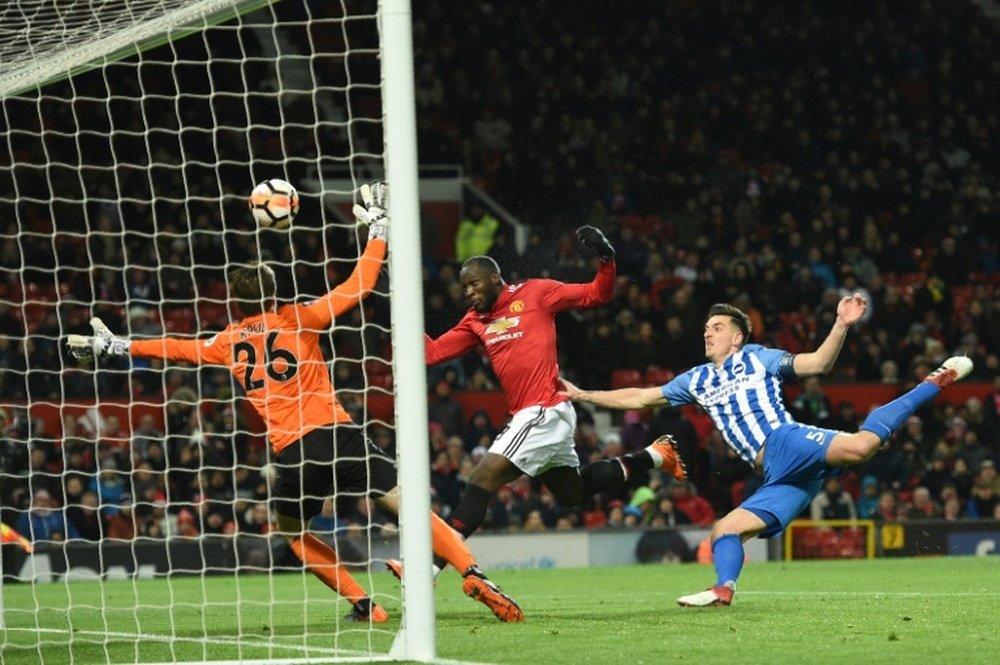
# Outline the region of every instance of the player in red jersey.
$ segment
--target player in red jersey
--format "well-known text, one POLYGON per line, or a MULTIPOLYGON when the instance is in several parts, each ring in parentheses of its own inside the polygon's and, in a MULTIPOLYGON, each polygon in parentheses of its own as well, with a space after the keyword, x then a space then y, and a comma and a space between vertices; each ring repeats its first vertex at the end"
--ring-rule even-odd
POLYGON ((669 437, 662 437, 641 452, 591 464, 581 470, 574 446, 576 412, 562 394, 557 358, 555 314, 568 309, 601 306, 613 298, 616 275, 613 247, 600 230, 585 225, 576 231, 577 239, 601 258, 597 276, 588 284, 570 284, 548 279, 530 279, 520 284, 506 285, 494 260, 485 256, 472 257, 463 264, 459 277, 471 307, 457 325, 436 339, 425 338, 426 363, 433 364, 455 358, 482 344, 505 393, 511 415, 508 425, 496 438, 487 453, 470 474, 465 495, 451 517, 451 525, 468 538, 481 524, 494 491, 524 474, 539 478, 563 506, 579 506, 585 498, 623 482, 632 475, 658 467, 682 479, 686 475, 669 437))
MULTIPOLYGON (((318 337, 336 318, 359 304, 373 289, 386 254, 388 227, 385 184, 377 183, 360 189, 365 206, 355 206, 355 216, 369 228, 369 242, 350 276, 328 294, 307 304, 276 306, 276 281, 272 269, 260 263, 238 268, 230 272, 230 294, 244 317, 206 340, 166 338, 135 341, 113 335, 100 319, 91 319, 94 337, 71 335, 67 341, 72 354, 79 358, 108 355, 153 358, 227 366, 266 425, 278 472, 272 492, 277 525, 295 553, 319 579, 353 603, 352 620, 379 622, 389 620, 385 610, 371 601, 363 589, 340 563, 335 550, 308 531, 308 522, 321 511, 323 500, 335 490, 368 496, 398 515, 399 494, 394 463, 363 434, 336 398, 318 337)), ((517 604, 483 575, 460 535, 432 512, 432 541, 434 552, 462 572, 464 593, 488 606, 501 621, 523 621, 523 614, 517 604)))

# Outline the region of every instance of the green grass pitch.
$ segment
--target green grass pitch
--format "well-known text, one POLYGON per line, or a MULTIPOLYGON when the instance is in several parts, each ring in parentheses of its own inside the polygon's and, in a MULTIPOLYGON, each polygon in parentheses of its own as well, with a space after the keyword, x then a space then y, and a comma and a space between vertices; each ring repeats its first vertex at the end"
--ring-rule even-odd
MULTIPOLYGON (((458 575, 445 572, 436 589, 439 658, 484 663, 787 663, 1000 663, 1000 558, 955 557, 928 559, 747 564, 732 608, 678 608, 675 597, 707 587, 713 577, 711 568, 694 565, 658 565, 585 569, 498 571, 492 577, 523 605, 527 619, 522 625, 500 624, 484 607, 462 595, 458 575)), ((115 663, 253 659, 332 659, 361 651, 387 652, 399 620, 399 586, 389 575, 361 576, 394 618, 371 633, 339 621, 350 608, 309 575, 286 574, 270 578, 260 575, 107 582, 103 588, 89 581, 36 585, 6 585, 3 590, 7 630, 2 632, 0 663, 115 663)))

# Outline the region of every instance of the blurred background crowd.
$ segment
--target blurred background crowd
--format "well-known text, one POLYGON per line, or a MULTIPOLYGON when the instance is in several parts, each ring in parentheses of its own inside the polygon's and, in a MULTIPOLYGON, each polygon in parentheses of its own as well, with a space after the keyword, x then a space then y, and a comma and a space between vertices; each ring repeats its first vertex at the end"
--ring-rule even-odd
MULTIPOLYGON (((951 355, 968 354, 977 364, 970 381, 992 384, 981 399, 926 406, 868 465, 829 482, 810 509, 812 517, 864 517, 883 521, 1000 516, 1000 267, 998 263, 1000 42, 996 27, 970 2, 925 0, 900 13, 892 3, 643 2, 622 13, 616 3, 586 0, 569 13, 554 5, 425 2, 414 5, 420 162, 460 164, 486 192, 530 228, 526 250, 516 251, 512 229, 491 210, 469 201, 455 237, 442 238, 438 219, 424 219, 424 289, 427 332, 439 336, 468 309, 456 276, 461 260, 483 252, 496 258, 508 281, 540 276, 588 282, 596 265, 575 242, 571 231, 584 222, 604 229, 616 247, 620 283, 612 304, 559 319, 560 364, 564 375, 587 387, 657 384, 701 361, 703 315, 713 302, 732 301, 751 315, 755 341, 797 352, 813 349, 830 328, 840 296, 859 291, 869 299, 869 315, 850 335, 829 381, 894 385, 901 392, 951 355), (454 257, 440 261, 431 248, 454 243, 454 257)), ((183 153, 192 164, 155 173, 125 162, 112 177, 154 199, 160 234, 149 243, 154 217, 133 200, 109 206, 116 191, 101 168, 82 180, 99 205, 53 230, 53 208, 27 205, 0 237, 0 499, 3 521, 42 540, 268 531, 266 445, 245 421, 227 372, 141 362, 109 364, 100 371, 72 367, 58 343, 66 332, 84 332, 91 311, 133 337, 216 329, 227 321, 223 264, 255 257, 259 240, 247 233, 220 231, 209 208, 159 195, 156 188, 199 181, 217 194, 225 169, 202 168, 197 156, 220 146, 199 144, 196 134, 173 138, 156 134, 142 150, 183 153), (19 407, 24 402, 90 400, 95 397, 153 402, 170 398, 162 418, 139 418, 130 426, 92 412, 65 417, 57 433, 19 407), (101 258, 80 269, 79 253, 101 258)), ((517 530, 712 523, 759 483, 697 410, 626 413, 610 423, 583 409, 576 438, 582 463, 639 449, 663 432, 676 436, 691 473, 689 483, 670 482, 654 473, 574 511, 559 510, 550 494, 524 478, 500 490, 484 527, 517 530)), ((454 393, 497 389, 484 356, 474 354, 429 370, 434 507, 445 515, 458 503, 468 473, 500 427, 486 412, 466 412, 454 393)), ((386 385, 389 313, 384 282, 378 293, 344 319, 328 341, 338 394, 359 419, 366 419, 365 390, 386 385)), ((354 235, 339 227, 320 232, 306 225, 293 231, 288 249, 271 247, 285 296, 317 294, 347 275, 351 262, 326 260, 351 249, 354 235)), ((850 400, 831 403, 820 380, 809 380, 787 405, 801 422, 853 431, 865 415, 850 400)), ((361 501, 327 504, 320 526, 329 530, 392 522, 361 501)), ((211 116, 191 106, 180 120, 193 126, 251 112, 220 98, 211 116)), ((78 174, 55 163, 41 188, 76 182, 78 174)), ((278 149, 307 152, 312 135, 290 131, 278 149)), ((375 422, 368 433, 388 451, 395 445, 393 430, 375 422)), ((50 149, 84 160, 85 145, 55 139, 50 149)), ((13 137, 14 161, 38 159, 39 149, 13 137)), ((149 108, 150 122, 176 123, 173 108, 149 108)), ((52 126, 74 121, 64 106, 52 108, 52 126)), ((112 85, 82 77, 78 87, 112 85)), ((120 155, 136 138, 124 132, 120 155)))

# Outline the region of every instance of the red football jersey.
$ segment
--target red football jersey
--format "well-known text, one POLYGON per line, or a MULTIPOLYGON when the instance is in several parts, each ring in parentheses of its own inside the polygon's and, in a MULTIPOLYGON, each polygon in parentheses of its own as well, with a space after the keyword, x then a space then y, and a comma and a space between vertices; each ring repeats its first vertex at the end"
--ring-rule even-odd
POLYGON ((511 414, 532 405, 552 406, 566 400, 559 396, 555 314, 566 309, 600 306, 613 298, 616 275, 615 262, 602 262, 594 281, 584 284, 570 284, 548 279, 530 279, 522 284, 506 285, 489 313, 480 314, 471 308, 456 326, 436 339, 425 338, 426 363, 433 364, 461 356, 478 345, 483 345, 504 391, 511 414))

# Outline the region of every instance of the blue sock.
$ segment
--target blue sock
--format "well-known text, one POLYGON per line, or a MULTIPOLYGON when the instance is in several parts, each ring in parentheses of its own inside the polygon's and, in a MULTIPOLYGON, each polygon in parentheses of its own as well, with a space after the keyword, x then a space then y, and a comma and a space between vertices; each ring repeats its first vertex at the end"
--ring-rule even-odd
POLYGON ((936 396, 942 390, 938 385, 928 382, 921 382, 918 386, 896 399, 872 411, 860 427, 861 430, 874 432, 883 442, 902 426, 905 420, 917 410, 922 404, 936 396))
POLYGON ((744 564, 745 553, 741 537, 737 534, 726 534, 715 540, 712 545, 713 560, 718 576, 717 585, 724 585, 728 583, 734 586, 744 564))

